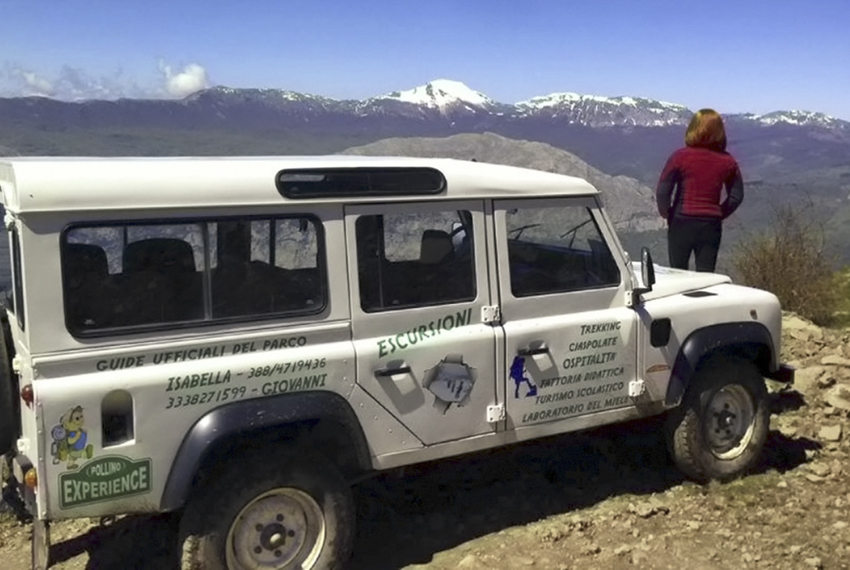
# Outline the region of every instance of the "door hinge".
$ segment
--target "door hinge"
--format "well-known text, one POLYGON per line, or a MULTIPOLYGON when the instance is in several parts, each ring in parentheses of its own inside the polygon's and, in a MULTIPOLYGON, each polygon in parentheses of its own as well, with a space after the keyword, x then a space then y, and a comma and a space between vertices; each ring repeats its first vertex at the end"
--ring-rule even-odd
POLYGON ((506 417, 504 405, 502 404, 497 404, 493 405, 488 405, 486 410, 487 418, 487 423, 494 423, 505 420, 506 417))
POLYGON ((629 397, 634 398, 640 397, 645 393, 646 389, 646 385, 644 381, 640 379, 636 380, 629 381, 629 397))
POLYGON ((500 323, 501 319, 500 308, 498 305, 493 305, 491 306, 482 306, 481 311, 481 317, 482 323, 488 324, 495 323, 500 323))

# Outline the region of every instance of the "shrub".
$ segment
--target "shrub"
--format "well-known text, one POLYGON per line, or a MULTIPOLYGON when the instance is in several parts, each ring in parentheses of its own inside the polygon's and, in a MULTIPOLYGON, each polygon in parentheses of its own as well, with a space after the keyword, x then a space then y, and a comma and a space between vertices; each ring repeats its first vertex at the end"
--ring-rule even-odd
POLYGON ((836 289, 838 297, 838 304, 834 325, 838 327, 850 328, 850 267, 846 267, 836 274, 836 289))
POLYGON ((784 310, 792 311, 820 325, 831 324, 840 302, 838 283, 838 277, 825 253, 823 224, 817 222, 811 214, 812 208, 793 204, 784 204, 774 208, 772 223, 769 228, 750 238, 743 238, 737 246, 733 258, 733 265, 738 278, 743 284, 770 291, 778 297, 784 310))

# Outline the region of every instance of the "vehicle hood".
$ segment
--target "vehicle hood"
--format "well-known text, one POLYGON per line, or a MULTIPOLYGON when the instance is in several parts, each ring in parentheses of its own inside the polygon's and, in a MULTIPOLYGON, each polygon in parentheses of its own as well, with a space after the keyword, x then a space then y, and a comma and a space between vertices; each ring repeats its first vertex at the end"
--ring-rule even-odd
MULTIPOLYGON (((654 265, 656 281, 651 292, 646 293, 642 296, 644 300, 650 300, 702 289, 719 284, 732 282, 731 278, 723 274, 689 271, 654 265)), ((641 276, 640 263, 634 262, 633 267, 636 275, 641 276)))

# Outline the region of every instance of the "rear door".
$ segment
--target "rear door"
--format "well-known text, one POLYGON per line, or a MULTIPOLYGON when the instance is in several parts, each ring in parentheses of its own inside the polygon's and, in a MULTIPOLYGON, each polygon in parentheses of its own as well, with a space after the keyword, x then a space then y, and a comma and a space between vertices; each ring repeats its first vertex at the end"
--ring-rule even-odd
POLYGON ((506 343, 506 409, 509 429, 552 422, 565 422, 564 431, 572 419, 632 406, 628 393, 629 382, 636 376, 636 314, 626 306, 627 273, 621 256, 613 256, 608 244, 616 241, 592 196, 552 200, 496 200, 494 211, 501 311, 506 343))
POLYGON ((495 329, 482 321, 482 308, 492 303, 488 278, 483 201, 404 203, 352 206, 345 209, 349 270, 351 277, 353 335, 357 361, 357 381, 363 389, 394 415, 426 445, 492 432, 495 425, 487 422, 486 407, 496 402, 495 349, 495 329))

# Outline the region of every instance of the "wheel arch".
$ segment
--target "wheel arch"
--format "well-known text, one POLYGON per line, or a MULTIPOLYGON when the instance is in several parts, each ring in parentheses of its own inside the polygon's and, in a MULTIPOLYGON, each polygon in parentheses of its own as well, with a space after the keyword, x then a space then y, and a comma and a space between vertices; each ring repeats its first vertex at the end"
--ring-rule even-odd
POLYGON ((770 377, 776 370, 778 359, 772 337, 766 326, 758 322, 736 322, 718 324, 698 329, 690 333, 680 347, 673 368, 665 399, 665 406, 675 406, 680 403, 694 376, 706 360, 719 357, 744 360, 753 363, 762 376, 770 377))
POLYGON ((160 505, 163 511, 172 511, 181 508, 193 492, 203 486, 205 477, 214 477, 216 472, 227 460, 231 453, 239 449, 255 450, 264 445, 296 440, 306 449, 333 448, 328 459, 334 462, 343 474, 350 476, 370 470, 372 466, 367 441, 354 411, 344 397, 331 392, 308 392, 297 394, 287 394, 232 403, 212 410, 197 421, 183 439, 169 471, 160 505))

